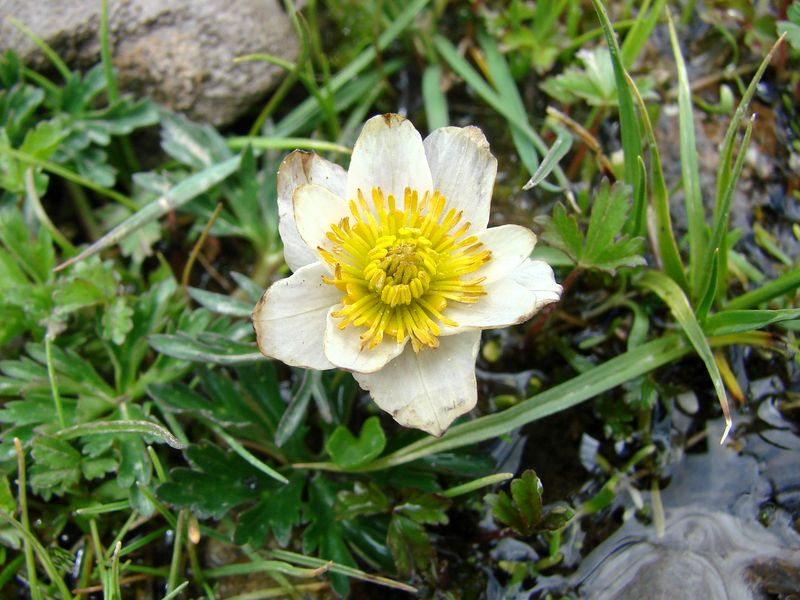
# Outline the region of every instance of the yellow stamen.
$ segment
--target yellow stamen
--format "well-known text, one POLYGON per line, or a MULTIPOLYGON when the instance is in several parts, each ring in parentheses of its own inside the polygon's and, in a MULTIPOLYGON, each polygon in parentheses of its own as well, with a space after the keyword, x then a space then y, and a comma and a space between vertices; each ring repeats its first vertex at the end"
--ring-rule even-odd
POLYGON ((342 290, 341 309, 331 314, 341 320, 336 327, 343 329, 350 325, 364 328, 361 338, 361 349, 374 349, 385 337, 401 344, 408 338, 417 353, 424 347, 436 348, 439 344, 440 324, 453 327, 458 324, 446 316, 449 302, 473 303, 486 293, 482 285, 484 278, 462 279, 491 260, 491 254, 474 235, 466 236, 470 223, 462 221, 462 212, 446 206, 446 198, 437 192, 419 192, 406 187, 401 211, 392 195, 385 197, 380 188, 373 188, 369 195, 374 209, 370 208, 365 191, 358 189, 356 198, 349 201, 351 215, 331 226, 326 238, 334 245, 328 249, 318 248, 322 258, 333 267, 334 274, 321 280, 342 290))

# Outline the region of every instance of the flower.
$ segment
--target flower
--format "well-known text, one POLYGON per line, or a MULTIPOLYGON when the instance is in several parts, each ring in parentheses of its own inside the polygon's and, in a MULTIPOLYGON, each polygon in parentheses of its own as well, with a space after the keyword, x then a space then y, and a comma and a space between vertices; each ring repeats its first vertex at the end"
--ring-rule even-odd
POLYGON ((559 299, 561 291, 548 264, 529 258, 537 239, 531 231, 515 224, 486 229, 497 164, 481 131, 475 127, 445 127, 432 132, 424 141, 410 122, 397 114, 385 114, 367 121, 356 143, 348 171, 311 153, 295 151, 284 160, 277 174, 279 225, 286 262, 295 273, 268 288, 252 313, 260 352, 292 366, 316 369, 340 368, 350 371, 363 389, 399 423, 440 436, 454 419, 472 409, 477 401, 475 366, 481 330, 508 326, 526 321, 542 307, 559 299))

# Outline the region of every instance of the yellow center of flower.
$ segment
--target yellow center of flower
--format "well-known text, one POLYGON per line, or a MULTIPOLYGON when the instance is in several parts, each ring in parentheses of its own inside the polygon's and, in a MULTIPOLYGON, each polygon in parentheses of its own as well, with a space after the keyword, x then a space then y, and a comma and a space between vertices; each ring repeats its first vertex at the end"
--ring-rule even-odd
POLYGON ((318 248, 322 256, 334 269, 333 277, 323 277, 323 282, 335 286, 344 293, 341 301, 342 307, 331 315, 342 319, 337 325, 341 330, 350 325, 366 329, 361 336, 361 348, 375 348, 387 334, 401 344, 408 336, 415 351, 425 347, 437 348, 441 325, 458 326, 444 315, 449 302, 474 303, 485 293, 482 283, 485 278, 466 278, 491 259, 491 254, 474 235, 466 235, 471 223, 462 221, 462 213, 452 208, 446 210, 446 198, 437 192, 426 192, 420 201, 418 191, 405 188, 403 208, 398 208, 392 195, 385 196, 379 187, 372 190, 373 211, 359 189, 356 201, 350 200, 350 215, 330 227, 327 236, 334 246, 329 249, 318 248))

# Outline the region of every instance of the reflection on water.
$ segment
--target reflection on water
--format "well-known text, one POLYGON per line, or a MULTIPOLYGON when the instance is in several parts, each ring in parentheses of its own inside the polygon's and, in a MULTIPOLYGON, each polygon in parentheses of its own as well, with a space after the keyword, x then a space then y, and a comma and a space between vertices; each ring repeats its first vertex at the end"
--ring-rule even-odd
POLYGON ((660 538, 652 524, 643 524, 632 518, 584 559, 579 569, 566 580, 554 578, 540 580, 536 592, 570 589, 577 597, 589 599, 727 599, 796 598, 800 585, 800 536, 793 527, 791 512, 797 513, 796 500, 800 491, 800 461, 796 450, 799 439, 777 410, 761 407, 769 416, 758 414, 770 426, 768 431, 755 429, 741 439, 739 451, 714 444, 721 431, 721 423, 712 424, 708 433, 708 450, 705 454, 687 455, 676 465, 670 485, 661 493, 665 520, 664 533, 660 538))

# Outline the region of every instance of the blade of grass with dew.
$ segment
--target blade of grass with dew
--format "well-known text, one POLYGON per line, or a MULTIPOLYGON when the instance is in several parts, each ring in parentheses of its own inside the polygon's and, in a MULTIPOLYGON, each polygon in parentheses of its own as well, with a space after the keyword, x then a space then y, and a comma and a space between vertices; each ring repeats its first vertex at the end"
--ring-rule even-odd
POLYGON ((556 126, 557 137, 528 182, 523 186, 522 190, 529 190, 540 184, 557 166, 561 160, 569 151, 573 142, 573 137, 566 128, 556 126))
POLYGON ((637 101, 644 128, 645 135, 649 145, 651 164, 652 196, 653 219, 655 226, 655 245, 665 273, 675 281, 684 291, 688 291, 688 284, 675 237, 671 219, 669 201, 669 192, 665 181, 660 154, 650 119, 643 99, 633 79, 628 74, 627 79, 634 97, 637 101))
POLYGON ((55 433, 54 437, 65 439, 72 439, 85 436, 111 434, 135 434, 152 436, 159 439, 163 442, 176 449, 184 449, 186 446, 164 427, 150 421, 138 420, 120 420, 116 421, 96 421, 77 425, 62 429, 55 433))
POLYGON ((422 95, 428 129, 430 131, 447 126, 449 122, 448 106, 446 97, 441 88, 442 70, 438 64, 433 64, 426 67, 423 73, 422 80, 422 95))
POLYGON ((777 310, 725 310, 709 317, 705 327, 708 334, 720 335, 744 332, 760 329, 772 324, 800 319, 800 309, 779 309, 777 310))
POLYGON ((666 303, 675 318, 682 327, 684 332, 705 365, 709 373, 724 415, 726 426, 720 444, 724 443, 731 428, 732 424, 727 397, 720 373, 705 335, 697 320, 686 295, 675 282, 663 273, 655 271, 648 271, 640 278, 638 285, 654 292, 666 303))
MULTIPOLYGON (((458 75, 492 108, 504 117, 528 138, 537 152, 543 155, 547 153, 548 149, 547 145, 531 127, 526 118, 519 118, 499 96, 495 90, 486 82, 458 52, 451 42, 444 37, 437 35, 433 40, 436 50, 452 70, 458 75)), ((554 173, 559 185, 569 193, 570 187, 566 177, 560 167, 555 167, 554 173)))
MULTIPOLYGON (((379 36, 377 43, 367 48, 363 51, 343 69, 330 79, 330 93, 335 93, 348 84, 376 59, 377 51, 385 50, 411 23, 431 0, 412 0, 384 32, 379 36)), ((308 98, 292 111, 276 125, 275 136, 288 136, 305 126, 319 109, 318 101, 314 98, 308 98)))
MULTIPOLYGON (((497 46, 494 39, 482 31, 478 31, 477 39, 486 59, 486 76, 493 85, 501 102, 505 104, 509 112, 521 121, 528 121, 527 113, 516 83, 511 74, 507 63, 497 46)), ((511 123, 511 136, 521 160, 530 173, 535 173, 539 166, 539 157, 535 147, 519 128, 511 123)))
POLYGON ((677 72, 679 129, 682 185, 688 224, 690 294, 694 300, 699 300, 706 288, 710 274, 707 270, 708 242, 708 235, 700 186, 697 152, 694 124, 694 114, 689 83, 685 65, 669 9, 666 12, 671 44, 677 72))
MULTIPOLYGON (((682 357, 691 352, 691 347, 680 335, 671 334, 641 345, 556 386, 529 398, 501 412, 489 415, 452 427, 440 438, 426 437, 410 444, 372 462, 350 470, 356 472, 368 472, 401 465, 426 456, 474 444, 504 435, 522 426, 581 403, 626 382, 682 357)), ((334 463, 314 463, 313 468, 335 471, 341 471, 334 463)))
POLYGON ((646 0, 641 4, 638 15, 629 31, 626 35, 621 48, 622 61, 627 69, 632 69, 644 46, 650 37, 666 4, 666 0, 657 0, 650 10, 650 0, 646 0))
MULTIPOLYGON (((725 135, 721 149, 716 181, 716 198, 712 221, 712 232, 717 230, 723 217, 721 210, 724 206, 723 198, 729 189, 732 177, 733 155, 736 135, 758 85, 776 50, 783 42, 786 34, 782 34, 777 40, 759 66, 734 113, 725 135)), ((727 251, 723 249, 720 255, 719 265, 721 276, 718 277, 718 287, 717 298, 721 301, 726 296, 727 276, 727 251)))
MULTIPOLYGON (((619 45, 602 0, 592 0, 594 7, 603 30, 608 46, 614 72, 619 104, 620 133, 624 157, 624 181, 632 187, 635 199, 642 197, 637 187, 640 183, 637 175, 638 169, 638 158, 641 154, 641 137, 634 109, 632 94, 627 83, 626 71, 621 59, 619 45)), ((646 232, 646 206, 641 203, 634 205, 625 229, 626 233, 636 236, 644 236, 646 232)))
POLYGON ((731 310, 752 308, 761 305, 781 296, 794 292, 800 285, 800 269, 792 269, 792 270, 754 290, 741 295, 728 302, 725 306, 726 310, 731 310))
POLYGON ((192 175, 172 188, 169 192, 160 198, 146 205, 80 253, 56 267, 54 271, 60 271, 105 249, 115 244, 145 225, 180 207, 211 188, 225 179, 238 169, 242 156, 237 155, 192 175))

